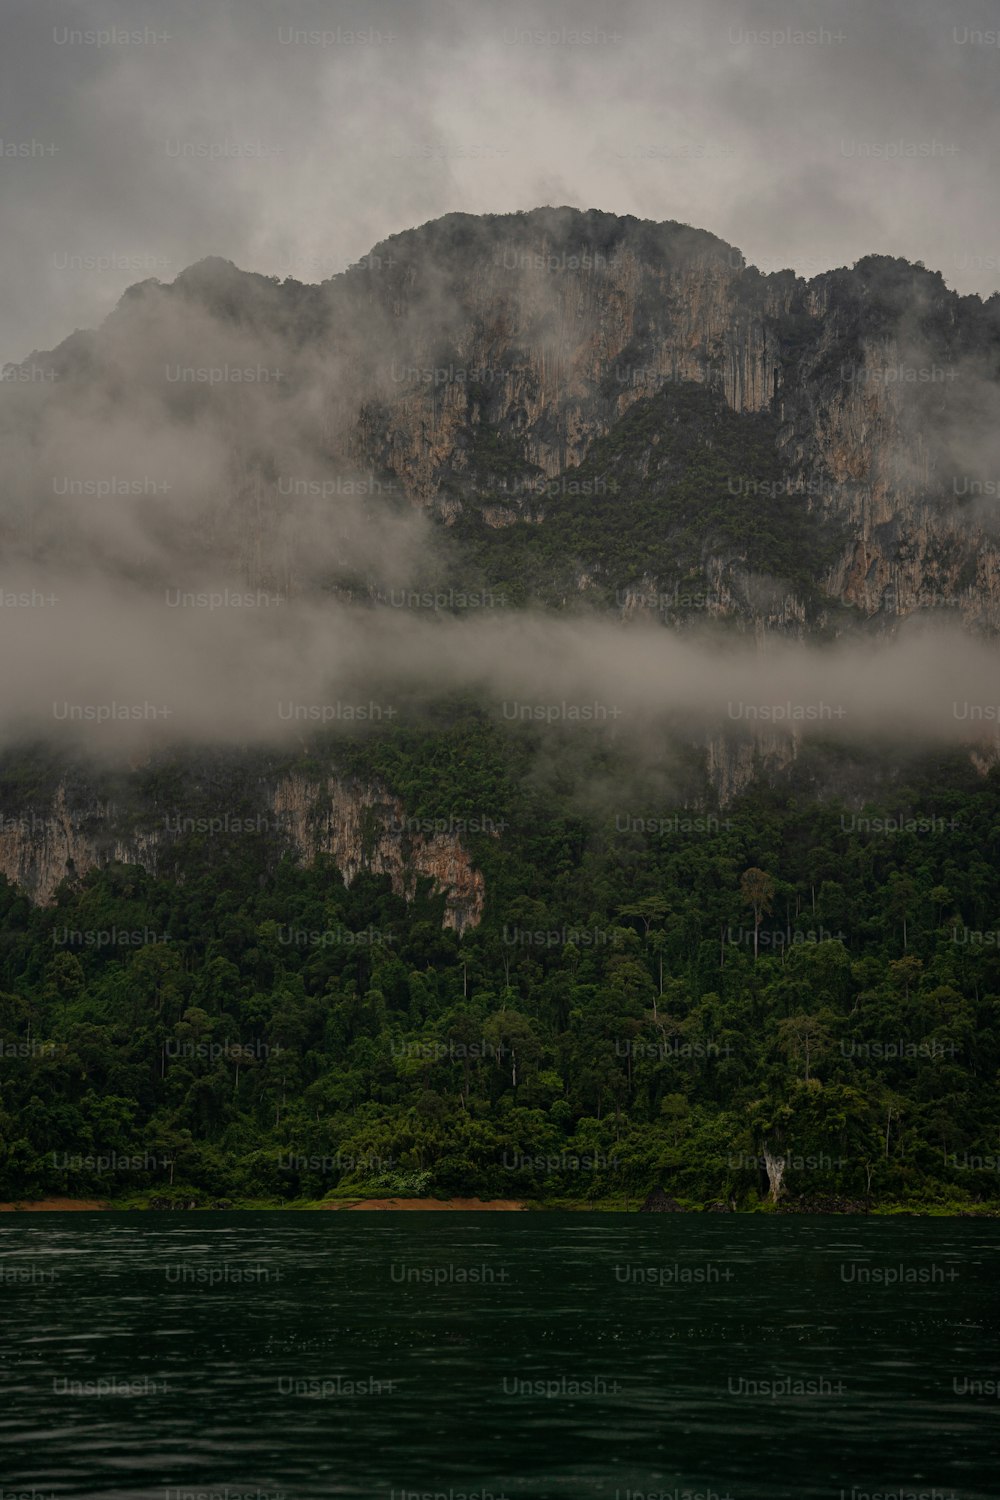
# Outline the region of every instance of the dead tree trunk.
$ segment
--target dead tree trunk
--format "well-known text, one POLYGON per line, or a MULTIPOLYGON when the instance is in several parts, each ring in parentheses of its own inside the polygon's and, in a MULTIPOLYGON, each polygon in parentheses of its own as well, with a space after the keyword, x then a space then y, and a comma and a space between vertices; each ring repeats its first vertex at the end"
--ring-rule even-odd
POLYGON ((764 1142, 763 1149, 763 1156, 770 1187, 770 1199, 771 1203, 777 1203, 783 1191, 782 1187, 786 1164, 785 1158, 773 1155, 768 1145, 764 1142))

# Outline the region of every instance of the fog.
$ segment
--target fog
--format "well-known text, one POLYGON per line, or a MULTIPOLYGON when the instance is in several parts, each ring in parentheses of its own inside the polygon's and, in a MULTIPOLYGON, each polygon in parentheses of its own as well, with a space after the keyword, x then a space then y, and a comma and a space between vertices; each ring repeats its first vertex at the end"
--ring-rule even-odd
POLYGON ((894 0, 874 7, 857 0, 815 0, 790 8, 774 0, 554 1, 530 6, 498 0, 377 0, 377 4, 188 0, 7 0, 2 62, 3 330, 0 360, 17 360, 106 315, 128 284, 153 274, 167 280, 208 253, 260 271, 314 282, 341 270, 390 233, 450 211, 505 212, 553 202, 697 224, 720 234, 766 271, 790 266, 806 277, 877 251, 926 261, 963 293, 1000 288, 1000 244, 991 185, 1000 137, 996 9, 990 0, 894 0))
MULTIPOLYGON (((648 745, 666 736, 744 731, 896 744, 994 742, 1000 714, 995 652, 986 644, 938 627, 915 626, 881 645, 805 646, 771 638, 764 646, 706 635, 682 637, 652 625, 498 610, 457 616, 314 600, 280 601, 263 591, 204 590, 201 603, 183 603, 180 592, 158 599, 103 579, 80 580, 48 575, 53 602, 3 611, 7 649, 0 666, 4 732, 8 738, 46 737, 119 756, 171 744, 299 745, 324 727, 349 732, 418 721, 425 704, 453 693, 472 694, 499 722, 555 725, 566 732, 603 734, 648 745)), ((40 580, 8 572, 4 590, 38 591, 40 580)))
MULTIPOLYGON (((435 696, 471 692, 504 722, 550 723, 641 745, 726 730, 950 743, 997 737, 995 658, 987 645, 940 626, 903 629, 898 639, 808 646, 757 634, 751 642, 708 628, 677 635, 643 622, 490 609, 394 608, 395 596, 443 577, 442 536, 416 472, 393 474, 397 435, 423 419, 395 372, 464 337, 462 291, 446 266, 425 266, 418 307, 402 318, 361 273, 326 281, 387 236, 451 210, 502 212, 556 202, 691 224, 725 236, 765 269, 790 265, 807 276, 876 251, 924 260, 961 291, 993 292, 1000 249, 988 180, 998 140, 997 50, 976 35, 992 18, 972 4, 959 23, 945 6, 811 5, 790 19, 765 1, 558 7, 384 5, 356 13, 303 4, 281 8, 99 0, 73 5, 12 5, 3 133, 5 351, 11 360, 58 343, 72 328, 108 321, 49 357, 35 354, 0 393, 4 473, 0 502, 0 745, 41 736, 118 756, 164 744, 293 744, 324 725, 355 730, 416 715, 435 696), (212 253, 264 274, 251 280, 220 264, 182 269, 212 253), (310 282, 289 299, 271 277, 310 282)), ((1000 477, 998 389, 988 353, 964 358, 958 392, 932 389, 903 410, 890 482, 914 486, 929 462, 957 499, 976 476, 1000 477)), ((572 366, 571 317, 558 278, 502 274, 495 275, 501 308, 518 305, 554 368, 572 366)), ((929 362, 918 298, 893 329, 896 359, 929 362)), ((965 518, 995 528, 995 493, 979 485, 965 518)))

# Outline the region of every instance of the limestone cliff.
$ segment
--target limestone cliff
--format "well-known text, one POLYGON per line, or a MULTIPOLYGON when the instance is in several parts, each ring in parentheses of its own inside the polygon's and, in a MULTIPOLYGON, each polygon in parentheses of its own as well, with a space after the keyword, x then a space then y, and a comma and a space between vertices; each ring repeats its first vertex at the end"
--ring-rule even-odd
MULTIPOLYGON (((352 450, 361 460, 392 472, 415 503, 430 505, 450 524, 464 505, 473 507, 490 528, 540 519, 537 494, 579 468, 632 407, 670 384, 688 380, 719 390, 735 412, 773 414, 786 490, 807 510, 836 518, 847 531, 839 557, 816 579, 828 597, 886 625, 917 610, 948 608, 979 629, 1000 628, 1000 534, 990 501, 999 490, 989 457, 1000 406, 1000 299, 959 298, 936 273, 880 256, 806 282, 788 272, 762 276, 733 248, 699 231, 565 209, 477 220, 458 214, 386 242, 373 252, 384 269, 370 293, 391 316, 391 352, 374 378, 378 391, 360 400, 352 450)), ((719 609, 774 624, 751 600, 729 599, 719 609)), ((705 565, 718 569, 726 561, 708 552, 705 565)))
MULTIPOLYGON (((1000 298, 960 297, 923 266, 875 256, 806 281, 787 271, 763 275, 737 250, 705 231, 592 211, 543 209, 511 215, 452 215, 392 237, 350 270, 314 287, 243 272, 220 260, 198 263, 168 287, 151 281, 132 288, 103 329, 31 359, 54 378, 19 422, 106 397, 125 416, 212 431, 230 457, 225 492, 214 494, 199 521, 202 542, 254 583, 292 589, 298 578, 275 528, 289 508, 280 482, 308 474, 319 485, 365 471, 451 528, 472 518, 487 531, 521 524, 550 525, 543 497, 572 478, 638 405, 685 381, 719 393, 732 413, 774 422, 773 451, 786 492, 802 514, 835 519, 845 532, 837 556, 818 565, 813 582, 829 601, 885 628, 917 609, 949 608, 982 630, 999 626, 996 430, 1000 414, 1000 298), (225 372, 233 359, 255 367, 257 383, 235 394, 228 375, 216 385, 198 382, 211 349, 225 372)), ((720 551, 709 527, 703 536, 704 569, 727 569, 735 586, 719 610, 773 629, 776 615, 746 596, 747 560, 720 551)), ((784 580, 790 627, 801 630, 801 592, 784 580)), ((762 528, 773 524, 773 482, 756 501, 762 528)), ((32 536, 44 535, 44 510, 31 521, 32 536)))
POLYGON ((689 380, 718 386, 736 411, 769 408, 780 376, 781 347, 772 325, 787 308, 793 291, 785 284, 761 284, 745 296, 742 256, 712 236, 677 225, 650 226, 605 215, 554 210, 473 221, 457 215, 385 243, 372 253, 388 268, 377 287, 394 314, 392 358, 386 361, 377 395, 362 403, 357 444, 366 461, 395 473, 413 499, 429 504, 456 488, 469 497, 502 493, 520 507, 529 502, 540 475, 550 479, 580 465, 595 437, 606 432, 631 405, 671 381, 689 380), (448 272, 446 312, 441 316, 443 262, 448 272))
POLYGON ((418 878, 431 878, 436 891, 447 893, 445 925, 459 932, 478 925, 483 910, 485 887, 482 873, 474 867, 459 838, 448 831, 423 831, 424 821, 408 818, 402 802, 380 787, 336 777, 315 780, 294 773, 283 779, 274 790, 272 806, 279 825, 292 846, 306 858, 322 852, 331 856, 348 885, 361 870, 390 875, 395 892, 412 898, 418 878))
POLYGON ((170 870, 172 848, 178 838, 190 832, 211 837, 217 829, 232 834, 259 833, 273 841, 276 855, 288 848, 308 863, 320 853, 329 855, 349 885, 362 870, 389 876, 395 893, 411 899, 420 878, 430 879, 435 892, 446 895, 444 925, 458 932, 479 924, 485 899, 485 882, 458 834, 409 819, 401 802, 382 787, 343 776, 314 780, 293 772, 259 782, 257 807, 235 816, 200 804, 197 815, 158 814, 154 800, 129 787, 118 797, 103 797, 82 777, 74 776, 72 786, 60 781, 50 799, 0 810, 0 872, 37 902, 50 904, 60 883, 112 862, 138 864, 154 873, 170 870))
MULTIPOLYGON (((177 447, 212 437, 190 508, 192 554, 282 592, 333 587, 377 601, 384 592, 380 557, 309 571, 309 537, 349 537, 343 476, 364 475, 366 521, 401 501, 436 518, 442 555, 457 587, 521 583, 517 570, 534 564, 524 600, 648 614, 673 627, 708 617, 757 635, 889 631, 916 610, 950 611, 972 630, 1000 631, 1000 449, 1000 298, 959 297, 925 267, 877 255, 805 281, 788 270, 764 276, 716 236, 678 223, 549 208, 511 215, 452 215, 387 239, 359 264, 315 287, 243 272, 218 259, 192 266, 167 287, 151 281, 132 288, 103 328, 31 359, 47 380, 26 394, 13 380, 0 398, 0 415, 26 434, 18 503, 3 519, 13 555, 52 556, 81 538, 51 506, 51 473, 32 492, 31 464, 63 414, 74 432, 101 403, 177 447), (322 494, 296 541, 292 483, 322 494), (233 384, 232 367, 255 371, 251 385, 233 384)), ((302 854, 323 847, 347 870, 380 869, 404 892, 424 873, 449 892, 449 922, 457 928, 477 919, 482 891, 458 841, 430 833, 362 838, 389 794, 334 782, 279 792, 272 811, 302 854)), ((82 825, 53 803, 44 837, 1 834, 4 866, 29 888, 50 892, 63 870, 115 855, 109 820, 95 808, 82 825)), ((709 749, 709 775, 726 798, 758 767, 788 761, 787 746, 736 743, 709 749)), ((142 849, 129 832, 122 857, 153 859, 159 842, 142 849)), ((171 532, 173 508, 159 508, 157 545, 171 532)), ((123 550, 121 566, 132 582, 136 559, 123 550)))

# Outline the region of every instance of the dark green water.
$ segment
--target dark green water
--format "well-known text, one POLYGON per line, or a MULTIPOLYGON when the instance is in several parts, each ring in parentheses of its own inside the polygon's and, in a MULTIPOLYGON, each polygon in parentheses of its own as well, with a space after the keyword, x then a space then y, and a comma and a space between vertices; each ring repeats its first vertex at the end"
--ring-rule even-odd
POLYGON ((359 1496, 399 1500, 409 1492, 546 1497, 729 1496, 734 1500, 924 1495, 993 1500, 1000 1490, 1000 1362, 998 1274, 1000 1226, 962 1221, 488 1214, 192 1214, 5 1214, 0 1222, 0 1500, 33 1487, 38 1495, 182 1499, 185 1490, 278 1497, 359 1496), (858 1268, 883 1275, 863 1283, 858 1268))

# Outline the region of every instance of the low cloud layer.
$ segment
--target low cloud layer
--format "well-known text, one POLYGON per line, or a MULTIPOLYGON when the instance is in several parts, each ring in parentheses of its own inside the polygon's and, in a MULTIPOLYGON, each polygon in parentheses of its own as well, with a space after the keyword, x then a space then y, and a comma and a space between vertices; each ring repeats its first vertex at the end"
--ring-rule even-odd
POLYGON ((956 632, 915 626, 882 646, 809 647, 771 640, 762 649, 708 635, 682 638, 650 625, 593 620, 573 621, 497 609, 456 616, 428 610, 348 605, 330 601, 279 601, 269 594, 217 586, 155 598, 96 579, 94 585, 37 572, 4 578, 6 650, 0 668, 3 740, 41 737, 118 758, 173 743, 300 745, 324 727, 353 732, 418 720, 429 701, 457 692, 473 695, 502 722, 553 725, 567 732, 607 732, 624 745, 721 732, 786 733, 856 741, 995 744, 1000 711, 995 651, 956 632))

